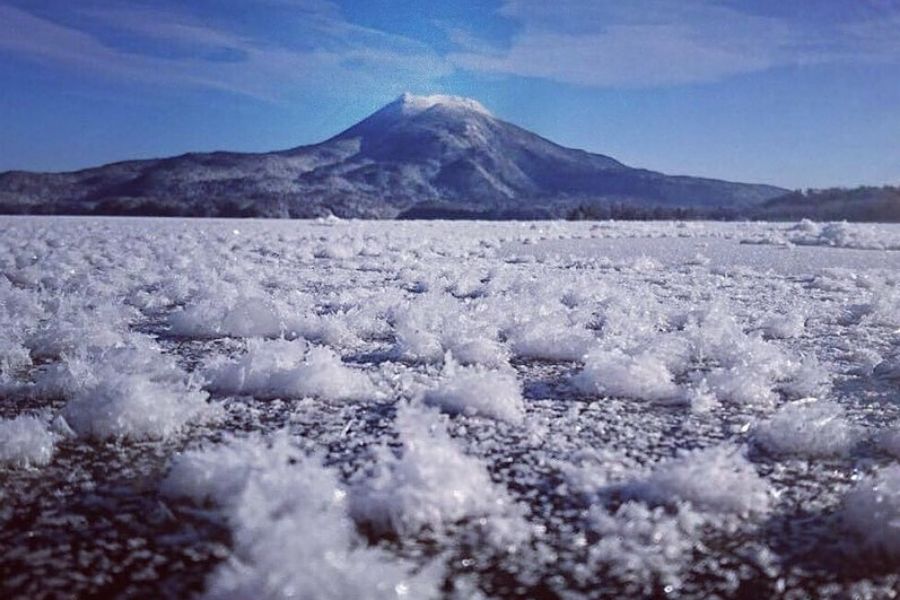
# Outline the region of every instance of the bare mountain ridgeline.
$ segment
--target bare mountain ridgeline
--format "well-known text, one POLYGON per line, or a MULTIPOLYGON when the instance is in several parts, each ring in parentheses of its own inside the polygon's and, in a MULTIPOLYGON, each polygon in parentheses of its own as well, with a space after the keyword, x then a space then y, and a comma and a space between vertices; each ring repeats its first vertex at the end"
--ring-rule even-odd
POLYGON ((331 213, 346 217, 380 218, 411 217, 555 218, 599 214, 743 216, 788 191, 781 188, 665 174, 629 167, 610 157, 564 147, 495 117, 474 100, 447 96, 414 96, 406 94, 342 133, 319 144, 260 154, 222 152, 192 153, 170 158, 121 162, 70 173, 7 172, 0 175, 0 210, 7 213, 54 214, 132 214, 202 216, 315 217, 331 213))

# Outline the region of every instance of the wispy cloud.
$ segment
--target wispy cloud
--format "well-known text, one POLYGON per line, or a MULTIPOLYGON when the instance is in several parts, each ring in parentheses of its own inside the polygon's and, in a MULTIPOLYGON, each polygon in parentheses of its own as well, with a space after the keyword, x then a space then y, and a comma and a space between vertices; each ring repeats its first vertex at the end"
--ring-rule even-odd
POLYGON ((297 45, 285 45, 208 24, 188 13, 121 6, 113 8, 87 9, 80 13, 87 21, 131 41, 126 45, 111 43, 96 31, 55 22, 10 5, 0 4, 0 51, 45 64, 66 67, 70 72, 164 85, 213 88, 265 99, 280 99, 297 89, 338 87, 353 81, 354 87, 384 87, 395 81, 427 83, 451 71, 449 63, 424 44, 413 40, 357 26, 342 19, 336 7, 328 2, 295 2, 267 0, 300 12, 294 15, 297 45), (159 53, 160 46, 168 51, 159 53))
MULTIPOLYGON (((877 10, 851 12, 852 19, 808 19, 805 12, 749 13, 754 4, 723 0, 505 0, 491 17, 515 26, 512 38, 482 38, 458 27, 447 31, 452 52, 439 53, 428 39, 419 40, 355 24, 343 15, 339 6, 328 0, 256 0, 252 6, 277 21, 278 36, 245 27, 232 9, 209 14, 194 14, 187 4, 160 9, 129 1, 72 3, 65 10, 70 18, 39 13, 0 0, 0 52, 64 69, 72 74, 173 87, 211 88, 271 100, 285 99, 302 90, 385 94, 405 89, 428 89, 455 72, 520 76, 594 87, 652 87, 721 80, 734 75, 787 66, 884 61, 900 63, 900 10, 890 1, 877 10)), ((221 0, 224 5, 235 7, 234 0, 221 0)))
POLYGON ((897 13, 838 26, 812 26, 798 19, 750 14, 733 7, 733 3, 708 0, 685 0, 677 2, 658 0, 603 1, 560 0, 550 3, 543 0, 506 0, 498 14, 517 23, 521 29, 507 46, 485 47, 485 43, 457 35, 459 50, 448 57, 457 67, 482 72, 541 78, 586 86, 607 87, 648 87, 714 81, 733 75, 766 70, 776 67, 868 60, 900 61, 897 13))

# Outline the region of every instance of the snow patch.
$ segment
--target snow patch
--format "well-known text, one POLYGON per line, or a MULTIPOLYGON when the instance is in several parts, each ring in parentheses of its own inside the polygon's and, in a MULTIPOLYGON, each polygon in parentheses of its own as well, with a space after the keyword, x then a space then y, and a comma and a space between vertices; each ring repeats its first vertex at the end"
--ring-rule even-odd
POLYGON ((179 433, 189 424, 211 420, 219 414, 217 408, 207 403, 207 396, 184 371, 180 369, 172 358, 163 354, 150 343, 137 338, 128 346, 112 348, 95 355, 70 361, 65 387, 72 388, 72 396, 64 410, 65 419, 79 436, 95 438, 163 439, 179 433))
POLYGON ((772 454, 813 458, 847 455, 857 438, 857 430, 846 420, 844 408, 834 402, 818 400, 810 398, 789 403, 777 411, 773 417, 757 426, 754 435, 755 442, 772 454))
POLYGON ((21 415, 11 419, 0 419, 0 464, 6 464, 14 467, 25 468, 44 465, 49 463, 55 451, 55 445, 58 436, 52 431, 47 421, 39 416, 29 415, 21 415))
POLYGON ((426 526, 438 532, 462 519, 483 516, 493 516, 492 520, 501 519, 509 511, 511 502, 508 496, 491 481, 486 466, 476 458, 464 455, 450 437, 436 412, 404 404, 398 410, 396 422, 401 448, 398 456, 385 447, 379 451, 379 458, 372 473, 355 487, 352 496, 352 513, 357 520, 371 525, 381 531, 392 531, 401 535, 413 534, 426 526))
POLYGON ((694 451, 681 451, 675 458, 659 463, 647 478, 632 485, 630 489, 640 497, 659 503, 670 503, 674 500, 682 500, 690 503, 698 509, 718 513, 746 514, 751 513, 764 513, 769 510, 770 498, 768 483, 759 476, 754 467, 743 454, 740 448, 728 444, 694 451))
POLYGON ((491 117, 491 113, 480 103, 474 99, 463 97, 450 95, 436 94, 424 96, 415 95, 407 92, 402 95, 397 101, 404 115, 410 116, 418 114, 438 105, 450 108, 477 112, 491 117))
POLYGON ((246 353, 234 360, 215 359, 207 368, 205 372, 208 382, 206 389, 214 393, 232 395, 248 395, 260 399, 317 397, 326 400, 363 400, 377 396, 378 392, 368 376, 363 372, 346 366, 338 355, 328 348, 310 345, 302 340, 254 340, 248 340, 246 353))
POLYGON ((171 335, 184 337, 212 339, 222 337, 276 337, 284 334, 285 328, 283 320, 278 313, 274 303, 264 297, 242 296, 230 300, 215 295, 196 301, 182 310, 172 313, 168 320, 171 335))
POLYGON ((585 359, 585 368, 572 379, 574 384, 582 393, 650 400, 664 400, 676 396, 678 388, 673 381, 672 374, 661 360, 648 352, 632 356, 617 350, 602 350, 589 354, 585 359))
POLYGON ((692 559, 695 542, 706 519, 686 505, 678 505, 674 513, 663 507, 648 507, 639 502, 630 501, 624 503, 613 513, 599 506, 591 507, 588 527, 601 538, 589 549, 589 562, 602 564, 620 581, 631 583, 643 594, 652 595, 657 584, 661 584, 668 590, 677 591, 681 586, 683 572, 692 559))
POLYGON ((841 515, 846 526, 855 536, 858 543, 863 551, 895 561, 900 557, 900 465, 893 464, 866 478, 845 495, 841 515))
POLYGON ((490 370, 479 367, 465 367, 457 364, 448 356, 438 385, 427 391, 423 399, 426 404, 439 407, 441 411, 451 414, 478 415, 509 422, 515 424, 520 424, 524 421, 525 411, 521 385, 512 371, 490 370))
POLYGON ((437 595, 438 573, 427 570, 415 576, 411 565, 381 549, 370 547, 361 539, 347 513, 346 493, 333 472, 295 448, 285 432, 268 440, 255 436, 243 440, 233 439, 225 444, 185 452, 175 459, 161 490, 170 497, 185 497, 197 502, 209 501, 220 507, 232 532, 235 553, 209 576, 206 594, 209 598, 243 598, 276 599, 291 597, 342 600, 346 598, 431 598, 437 595))
POLYGON ((900 458, 900 425, 895 425, 894 429, 882 432, 879 438, 879 443, 882 449, 897 458, 900 458))

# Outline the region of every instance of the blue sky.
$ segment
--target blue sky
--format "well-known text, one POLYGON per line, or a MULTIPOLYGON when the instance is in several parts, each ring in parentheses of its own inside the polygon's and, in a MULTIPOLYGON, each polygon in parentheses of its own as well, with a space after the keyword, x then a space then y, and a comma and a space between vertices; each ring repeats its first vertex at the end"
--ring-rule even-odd
POLYGON ((67 170, 123 159, 171 155, 194 150, 266 151, 322 141, 405 91, 473 96, 499 116, 563 144, 611 155, 626 163, 662 171, 777 184, 789 187, 900 183, 900 0, 553 0, 394 1, 268 0, 120 1, 0 0, 0 169, 67 170))

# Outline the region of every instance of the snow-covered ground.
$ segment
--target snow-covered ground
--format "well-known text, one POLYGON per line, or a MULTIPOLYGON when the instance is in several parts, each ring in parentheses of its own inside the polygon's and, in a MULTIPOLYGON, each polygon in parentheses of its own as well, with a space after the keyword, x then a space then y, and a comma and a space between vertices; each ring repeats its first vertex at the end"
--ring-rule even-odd
POLYGON ((838 224, 353 222, 241 221, 5 217, 0 225, 0 589, 7 598, 92 596, 249 598, 708 597, 896 597, 900 576, 900 226, 838 224))

